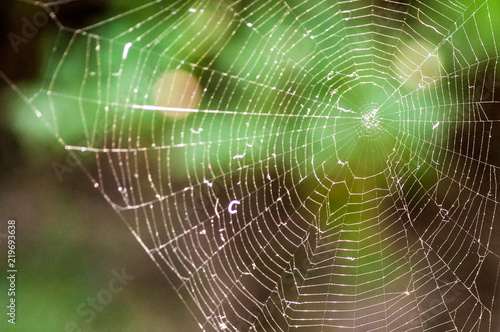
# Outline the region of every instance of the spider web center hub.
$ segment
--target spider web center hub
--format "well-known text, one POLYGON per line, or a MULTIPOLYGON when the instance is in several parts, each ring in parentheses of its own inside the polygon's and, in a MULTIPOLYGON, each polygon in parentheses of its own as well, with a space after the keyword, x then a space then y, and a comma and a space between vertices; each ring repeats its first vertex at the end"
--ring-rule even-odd
POLYGON ((345 89, 334 103, 329 111, 332 117, 324 129, 318 129, 315 135, 320 144, 316 144, 313 150, 314 168, 321 167, 332 172, 340 166, 345 167, 356 177, 364 178, 374 176, 385 171, 395 157, 399 131, 400 113, 399 105, 396 101, 397 96, 392 94, 381 86, 372 82, 361 82, 356 85, 345 89))
POLYGON ((378 115, 379 110, 376 106, 370 105, 360 112, 361 118, 361 123, 357 130, 359 135, 369 140, 378 138, 378 135, 382 129, 381 121, 378 115))

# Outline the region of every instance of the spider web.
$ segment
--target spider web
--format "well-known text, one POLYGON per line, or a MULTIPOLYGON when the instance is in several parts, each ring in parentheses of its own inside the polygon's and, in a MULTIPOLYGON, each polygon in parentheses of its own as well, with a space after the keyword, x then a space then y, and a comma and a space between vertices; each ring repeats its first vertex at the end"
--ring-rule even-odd
MULTIPOLYGON (((68 152, 78 156, 93 185, 116 210, 192 312, 202 330, 276 330, 437 331, 498 331, 497 294, 500 263, 497 169, 500 113, 497 82, 499 26, 491 16, 500 9, 494 1, 391 1, 387 0, 313 1, 283 0, 229 1, 142 1, 126 6, 82 30, 68 29, 55 18, 59 28, 45 82, 26 103, 49 125, 68 152)), ((58 3, 37 4, 50 11, 58 3)))

